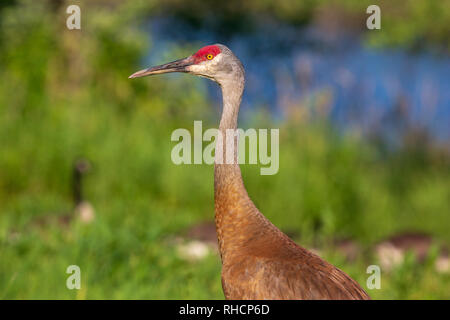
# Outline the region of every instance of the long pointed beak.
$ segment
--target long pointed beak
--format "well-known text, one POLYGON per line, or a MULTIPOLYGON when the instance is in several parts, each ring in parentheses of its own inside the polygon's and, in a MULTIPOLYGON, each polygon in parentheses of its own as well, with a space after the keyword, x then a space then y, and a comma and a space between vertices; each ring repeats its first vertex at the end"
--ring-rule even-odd
POLYGON ((178 60, 165 64, 153 67, 138 71, 128 77, 130 78, 134 78, 147 76, 151 75, 167 73, 176 72, 189 72, 186 68, 194 63, 192 56, 191 56, 186 58, 178 60))

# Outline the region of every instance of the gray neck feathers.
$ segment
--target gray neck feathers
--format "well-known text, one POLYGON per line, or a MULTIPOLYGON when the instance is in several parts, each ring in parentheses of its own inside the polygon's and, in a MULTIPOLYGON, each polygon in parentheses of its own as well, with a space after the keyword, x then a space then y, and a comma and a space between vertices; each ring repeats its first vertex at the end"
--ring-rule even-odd
POLYGON ((238 115, 243 92, 245 83, 244 76, 239 72, 238 75, 234 81, 223 81, 221 84, 223 100, 223 109, 219 127, 219 131, 222 137, 223 154, 223 164, 228 158, 228 153, 233 149, 233 163, 237 165, 238 146, 237 125, 238 115), (233 135, 233 139, 227 139, 227 135, 229 138, 231 133, 233 135), (230 150, 230 144, 233 144, 230 150))

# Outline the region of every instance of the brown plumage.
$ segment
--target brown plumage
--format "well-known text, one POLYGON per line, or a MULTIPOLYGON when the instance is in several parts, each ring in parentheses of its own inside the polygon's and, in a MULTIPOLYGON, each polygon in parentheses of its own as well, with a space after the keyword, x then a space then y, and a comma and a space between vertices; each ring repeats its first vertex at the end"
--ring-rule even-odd
POLYGON ((222 273, 222 283, 226 299, 368 299, 369 297, 359 285, 343 272, 314 254, 299 246, 284 234, 260 213, 248 196, 238 172, 238 166, 228 165, 216 165, 215 176, 215 198, 216 224, 223 266, 222 273))
POLYGON ((240 61, 226 46, 219 44, 202 48, 192 56, 166 64, 136 72, 130 78, 170 72, 187 72, 214 80, 221 86, 223 99, 223 109, 219 130, 223 138, 222 151, 218 143, 216 147, 216 158, 214 174, 215 206, 215 220, 222 263, 222 285, 226 299, 370 299, 366 292, 353 280, 343 272, 314 254, 296 244, 269 221, 255 206, 249 197, 243 183, 241 172, 237 160, 237 137, 228 142, 226 138, 226 130, 236 130, 238 114, 245 83, 244 69, 240 61), (217 153, 221 151, 224 159, 232 158, 231 164, 225 164, 217 160, 217 153), (234 154, 227 154, 227 145, 233 145, 234 154))

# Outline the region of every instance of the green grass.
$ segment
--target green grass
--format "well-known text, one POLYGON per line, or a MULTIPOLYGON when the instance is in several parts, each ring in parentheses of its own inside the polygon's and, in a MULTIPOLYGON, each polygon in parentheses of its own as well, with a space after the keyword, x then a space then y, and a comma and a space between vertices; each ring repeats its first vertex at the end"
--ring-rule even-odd
MULTIPOLYGON (((204 261, 186 262, 176 255, 176 248, 166 240, 193 224, 213 217, 213 171, 211 166, 176 166, 170 162, 171 141, 169 128, 135 110, 125 118, 112 109, 71 107, 59 119, 45 118, 38 122, 21 118, 14 128, 29 127, 27 131, 11 129, 15 138, 4 145, 4 155, 1 159, 2 200, 0 207, 0 297, 5 298, 63 298, 98 299, 103 298, 150 299, 222 299, 219 256, 210 255, 204 261), (60 227, 54 219, 44 226, 32 225, 38 217, 57 216, 71 209, 70 175, 73 158, 81 154, 93 162, 93 170, 86 178, 86 196, 95 207, 97 218, 91 225, 75 223, 67 227, 60 227), (82 290, 74 292, 65 288, 66 268, 73 264, 80 266, 82 273, 82 290), (83 120, 95 122, 88 126, 83 120)), ((373 150, 361 141, 350 138, 336 138, 333 132, 322 126, 300 126, 285 124, 281 127, 280 170, 276 176, 259 176, 259 166, 243 166, 243 175, 250 195, 264 214, 282 229, 294 230, 300 233, 299 241, 308 247, 317 236, 324 240, 339 236, 353 238, 366 248, 388 235, 403 230, 419 230, 430 232, 442 242, 449 243, 448 172, 445 168, 414 168, 407 171, 408 183, 404 190, 391 186, 396 167, 389 159, 373 160, 373 150), (318 234, 313 234, 312 227, 317 220, 323 225, 318 234)), ((391 274, 382 273, 382 289, 369 291, 374 298, 394 299, 423 298, 449 298, 449 276, 437 274, 430 263, 424 266, 410 262, 391 274)), ((365 270, 369 264, 376 264, 376 260, 363 260, 348 264, 330 248, 325 257, 365 285, 367 276, 365 270)), ((186 128, 193 128, 186 119, 186 128)))

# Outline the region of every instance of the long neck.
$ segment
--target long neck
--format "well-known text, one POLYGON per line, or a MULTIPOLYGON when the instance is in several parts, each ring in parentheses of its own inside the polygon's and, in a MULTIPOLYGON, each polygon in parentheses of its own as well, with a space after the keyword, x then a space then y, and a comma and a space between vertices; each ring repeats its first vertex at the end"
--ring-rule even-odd
POLYGON ((222 139, 222 161, 219 161, 218 154, 220 148, 217 143, 214 176, 215 198, 215 218, 221 256, 223 263, 241 246, 251 234, 249 227, 255 224, 256 220, 261 220, 256 216, 262 216, 251 201, 244 186, 239 165, 237 161, 238 147, 238 138, 235 136, 227 138, 227 131, 234 130, 237 128, 237 121, 240 104, 244 86, 244 79, 236 82, 221 85, 223 98, 223 111, 220 123, 219 129, 222 139), (226 161, 231 155, 233 162, 228 165, 226 161), (234 143, 234 147, 232 151, 226 146, 234 143))
POLYGON ((219 126, 219 131, 222 138, 222 143, 217 144, 217 152, 221 145, 222 147, 222 158, 216 156, 215 160, 216 168, 236 171, 240 178, 240 169, 237 161, 238 147, 237 149, 238 138, 233 134, 237 128, 237 122, 240 105, 244 88, 244 79, 238 82, 228 83, 221 85, 223 100, 223 108, 222 115, 219 126), (221 166, 220 163, 230 163, 230 159, 233 165, 229 166, 230 165, 221 166), (233 135, 232 139, 226 139, 230 134, 233 135))

